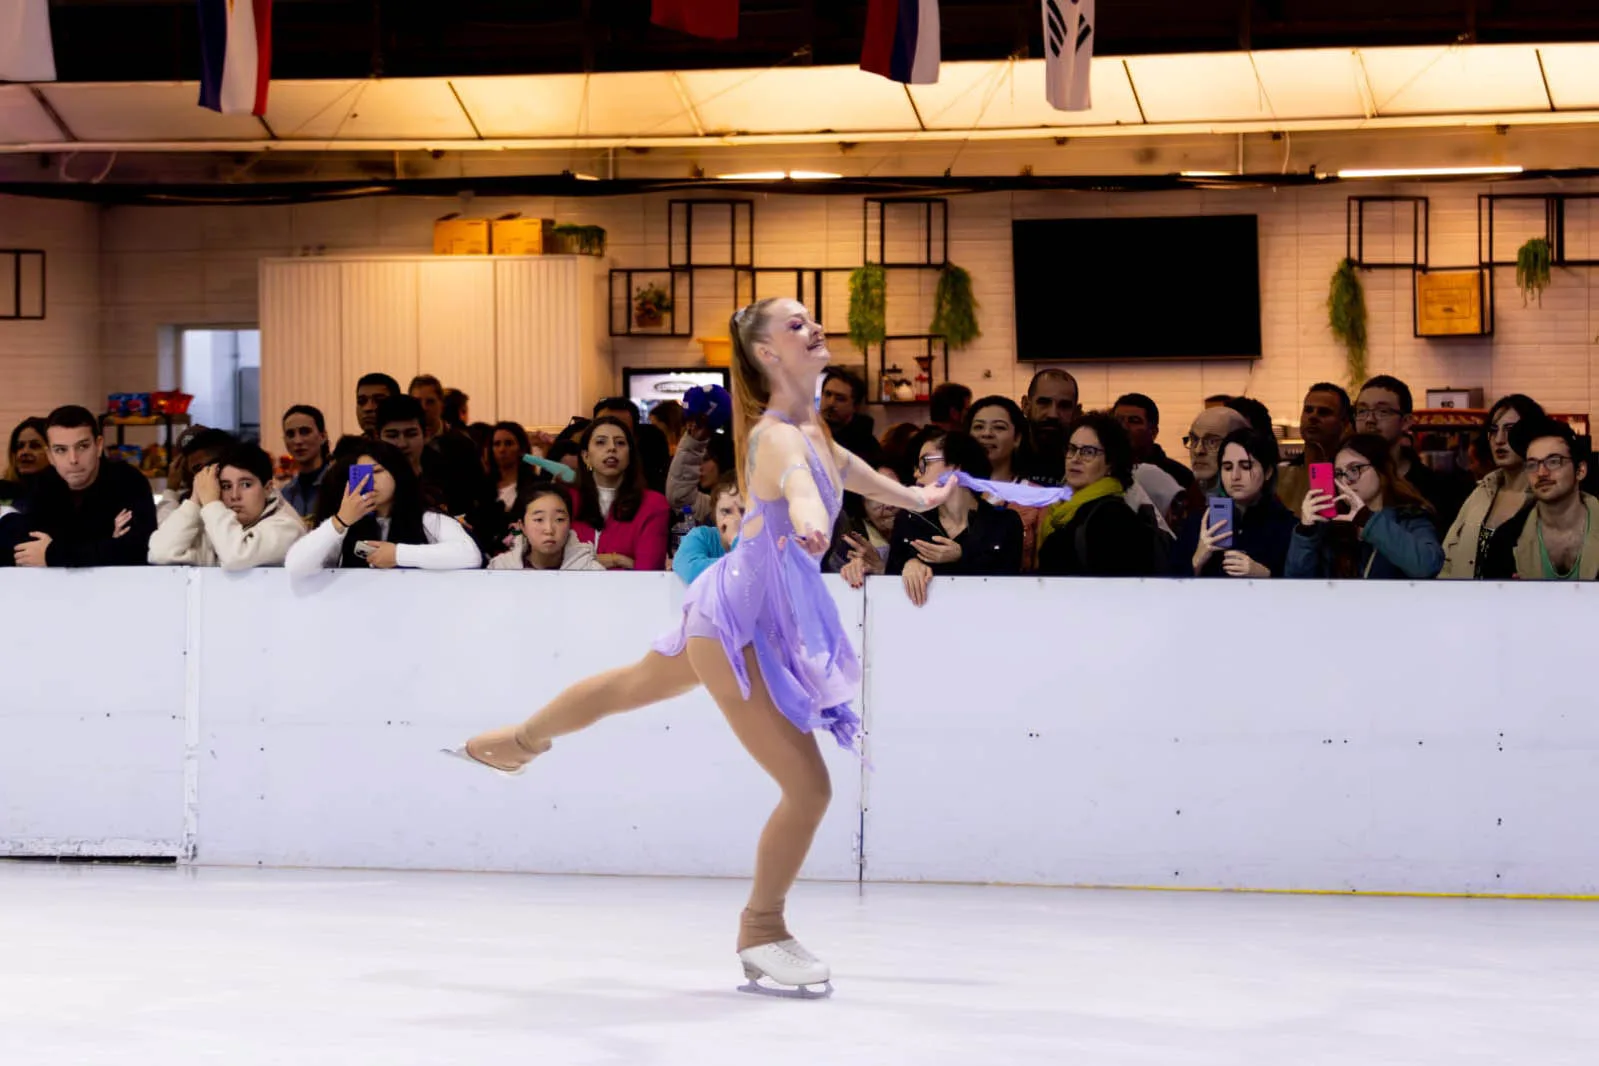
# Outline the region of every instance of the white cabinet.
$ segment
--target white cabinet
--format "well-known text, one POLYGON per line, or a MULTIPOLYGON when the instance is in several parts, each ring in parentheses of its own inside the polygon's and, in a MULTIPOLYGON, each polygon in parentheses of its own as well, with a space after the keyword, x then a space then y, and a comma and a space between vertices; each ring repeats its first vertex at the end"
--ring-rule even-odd
POLYGON ((586 414, 596 400, 615 389, 605 321, 605 273, 599 260, 586 256, 494 257, 426 257, 264 259, 260 270, 261 382, 264 439, 273 446, 280 413, 295 403, 309 403, 323 410, 332 436, 358 431, 354 408, 355 383, 366 373, 387 372, 405 388, 413 376, 425 372, 468 394, 473 421, 512 420, 528 426, 562 426, 573 414, 586 414))

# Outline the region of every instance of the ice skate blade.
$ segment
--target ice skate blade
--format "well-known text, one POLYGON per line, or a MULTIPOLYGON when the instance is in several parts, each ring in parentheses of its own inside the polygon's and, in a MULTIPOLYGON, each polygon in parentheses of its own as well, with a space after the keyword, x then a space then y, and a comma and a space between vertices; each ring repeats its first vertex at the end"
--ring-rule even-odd
POLYGON ((441 753, 458 758, 504 777, 514 777, 521 776, 526 770, 526 764, 512 771, 508 771, 484 762, 471 755, 464 743, 458 747, 440 749, 441 753))
POLYGON ((786 998, 812 1000, 829 998, 834 993, 830 980, 823 982, 819 985, 804 985, 795 987, 763 985, 758 979, 751 977, 746 984, 739 986, 738 990, 742 992, 778 998, 786 998))

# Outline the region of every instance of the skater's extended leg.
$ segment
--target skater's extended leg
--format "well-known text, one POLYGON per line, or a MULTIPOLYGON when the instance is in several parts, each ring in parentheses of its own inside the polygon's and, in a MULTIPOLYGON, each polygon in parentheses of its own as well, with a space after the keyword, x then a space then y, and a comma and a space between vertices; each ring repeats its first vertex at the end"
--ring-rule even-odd
POLYGON ((814 735, 799 731, 774 705, 762 681, 752 651, 746 650, 746 669, 751 682, 749 699, 745 698, 719 641, 694 637, 688 641, 687 656, 699 678, 723 712, 738 739, 781 789, 781 797, 761 836, 750 898, 741 920, 738 950, 790 940, 784 921, 785 896, 796 879, 831 798, 830 779, 814 735))
POLYGON ((610 715, 639 708, 683 694, 700 683, 686 655, 667 657, 652 651, 638 662, 584 679, 568 687, 522 724, 485 732, 467 742, 467 751, 473 758, 500 769, 513 770, 550 748, 553 738, 577 732, 610 715))

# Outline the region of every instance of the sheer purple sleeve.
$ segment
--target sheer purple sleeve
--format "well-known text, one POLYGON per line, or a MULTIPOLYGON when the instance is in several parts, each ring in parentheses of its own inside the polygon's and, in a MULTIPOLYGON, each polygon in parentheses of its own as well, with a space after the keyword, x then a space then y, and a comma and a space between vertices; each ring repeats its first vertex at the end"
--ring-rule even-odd
POLYGON ((1045 508, 1071 499, 1073 491, 1069 486, 1043 487, 1019 483, 997 482, 973 478, 961 471, 955 471, 952 475, 960 485, 980 495, 991 495, 1003 501, 1017 506, 1033 508, 1045 508))

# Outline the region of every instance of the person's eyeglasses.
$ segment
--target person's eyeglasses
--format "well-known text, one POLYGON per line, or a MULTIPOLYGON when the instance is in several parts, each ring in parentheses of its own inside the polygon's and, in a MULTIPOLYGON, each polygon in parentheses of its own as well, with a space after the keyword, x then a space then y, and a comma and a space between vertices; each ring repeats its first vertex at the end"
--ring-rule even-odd
POLYGON ((1366 471, 1372 469, 1372 463, 1355 463, 1335 470, 1336 477, 1347 485, 1352 486, 1357 483, 1366 471))
POLYGON ((1525 467, 1529 472, 1534 473, 1545 470, 1552 474, 1557 474, 1573 461, 1569 457, 1557 454, 1541 459, 1528 458, 1525 462, 1525 467))
POLYGON ((919 458, 916 466, 918 473, 925 473, 932 463, 944 463, 944 457, 940 454, 927 454, 919 458))
POLYGON ((1386 420, 1399 417, 1401 412, 1394 408, 1386 406, 1372 406, 1358 405, 1355 409, 1355 415, 1357 419, 1368 418, 1378 420, 1386 420))
POLYGON ((1190 435, 1184 437, 1182 443, 1192 452, 1213 452, 1219 448, 1224 438, 1217 436, 1198 436, 1190 435))
POLYGON ((1105 449, 1095 446, 1081 446, 1073 444, 1068 444, 1065 449, 1065 455, 1068 459, 1073 458, 1080 458, 1091 461, 1105 455, 1105 449))

